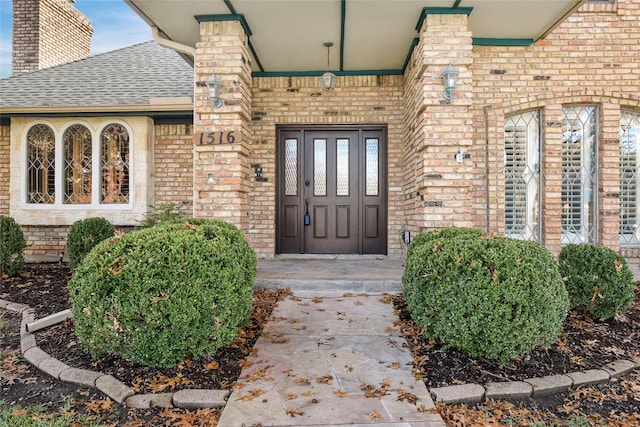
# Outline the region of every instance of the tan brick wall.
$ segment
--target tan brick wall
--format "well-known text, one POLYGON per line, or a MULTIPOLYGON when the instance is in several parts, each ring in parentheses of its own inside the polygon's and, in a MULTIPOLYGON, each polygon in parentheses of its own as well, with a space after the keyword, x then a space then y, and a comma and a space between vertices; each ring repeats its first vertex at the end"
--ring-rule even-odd
POLYGON ((89 20, 83 15, 70 3, 66 0, 13 0, 13 22, 12 73, 16 75, 62 64, 86 58, 90 55, 93 28, 89 20))
POLYGON ((159 209, 163 204, 174 203, 182 206, 183 212, 190 217, 193 213, 193 145, 192 141, 193 125, 162 124, 155 126, 154 157, 153 185, 154 189, 154 206, 159 209))
POLYGON ((9 188, 10 172, 10 126, 0 126, 0 215, 9 216, 10 200, 9 188))
MULTIPOLYGON (((587 4, 558 27, 546 38, 529 47, 495 47, 473 46, 474 59, 472 68, 474 79, 474 158, 488 183, 489 209, 485 218, 479 218, 475 226, 499 233, 504 231, 504 116, 531 109, 541 109, 543 178, 543 242, 556 253, 561 249, 561 134, 562 106, 574 104, 588 104, 598 106, 599 150, 598 155, 599 243, 617 248, 619 223, 619 153, 618 140, 620 108, 640 109, 640 69, 637 64, 640 53, 640 3, 632 0, 620 0, 615 4, 587 4)), ((478 200, 477 209, 482 212, 485 200, 478 200)), ((479 181, 479 191, 485 188, 479 181)))
POLYGON ((472 77, 470 70, 472 62, 472 35, 468 28, 468 18, 466 14, 456 14, 446 15, 435 14, 427 16, 420 34, 420 40, 412 55, 406 74, 404 123, 405 141, 405 164, 404 195, 408 228, 415 233, 450 226, 475 227, 477 212, 473 204, 478 198, 474 178, 477 174, 472 160, 456 161, 455 156, 462 150, 468 154, 472 144, 472 112, 470 108, 473 102, 472 77), (449 104, 443 97, 442 72, 451 63, 459 72, 455 97, 449 104))
POLYGON ((11 126, 0 126, 0 215, 9 215, 9 172, 10 158, 9 154, 10 150, 10 146, 9 142, 11 134, 11 126))
POLYGON ((251 94, 250 90, 251 84, 250 55, 248 47, 248 38, 238 21, 201 22, 200 27, 201 40, 196 44, 196 79, 194 127, 195 132, 234 131, 235 144, 198 145, 194 147, 194 216, 218 218, 234 224, 246 232, 248 225, 249 184, 250 168, 249 162, 251 94), (224 105, 219 108, 213 108, 205 83, 213 72, 222 79, 224 90, 222 94, 224 105))
POLYGON ((250 163, 260 163, 263 168, 263 176, 268 178, 268 182, 256 182, 251 175, 250 183, 249 228, 246 235, 260 257, 274 256, 275 251, 275 217, 276 195, 275 188, 276 126, 296 124, 302 126, 309 124, 387 124, 388 128, 388 226, 389 254, 401 254, 400 232, 405 226, 404 220, 402 192, 404 168, 403 163, 402 108, 403 88, 402 76, 363 76, 347 77, 341 76, 335 90, 323 91, 320 86, 318 77, 253 78, 252 105, 253 109, 252 134, 252 144, 250 148, 250 163))

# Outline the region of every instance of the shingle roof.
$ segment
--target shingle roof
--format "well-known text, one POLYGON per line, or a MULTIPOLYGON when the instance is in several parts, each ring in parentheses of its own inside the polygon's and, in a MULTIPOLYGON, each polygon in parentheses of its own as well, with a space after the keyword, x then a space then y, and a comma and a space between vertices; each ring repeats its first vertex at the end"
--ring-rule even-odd
POLYGON ((148 105, 151 97, 188 97, 193 99, 193 66, 174 51, 163 47, 154 42, 146 42, 140 44, 97 55, 78 61, 0 80, 0 108, 70 106, 106 106, 129 105, 148 105))

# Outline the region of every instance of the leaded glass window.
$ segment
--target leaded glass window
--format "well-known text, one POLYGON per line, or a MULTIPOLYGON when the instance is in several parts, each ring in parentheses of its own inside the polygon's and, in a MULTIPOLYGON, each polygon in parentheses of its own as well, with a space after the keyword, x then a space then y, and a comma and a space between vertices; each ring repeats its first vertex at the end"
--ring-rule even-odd
POLYGON ((349 196, 349 139, 337 139, 336 144, 336 196, 349 196))
POLYGON ((119 124, 110 124, 104 128, 100 138, 101 160, 101 203, 106 204, 124 204, 129 202, 130 159, 129 152, 129 135, 125 127, 119 124))
POLYGON ((314 139, 314 196, 327 196, 327 139, 314 139))
POLYGON ((379 193, 379 142, 377 138, 366 138, 366 146, 365 173, 366 177, 365 196, 377 196, 379 193))
POLYGON ((621 114, 619 136, 620 134, 620 245, 640 245, 640 203, 638 189, 640 174, 640 111, 623 110, 621 114))
POLYGON ((562 163, 562 244, 579 243, 592 243, 596 242, 597 200, 597 131, 596 108, 592 106, 579 105, 563 107, 562 163))
POLYGON ((90 204, 92 192, 92 137, 89 129, 82 125, 74 125, 65 130, 63 137, 64 145, 64 203, 69 204, 90 204))
POLYGON ((285 196, 293 196, 297 195, 298 189, 298 139, 285 139, 285 196))
POLYGON ((540 241, 540 123, 540 116, 539 111, 530 111, 511 116, 506 118, 504 131, 505 139, 504 153, 505 173, 505 236, 513 238, 527 240, 540 241))
POLYGON ((28 189, 27 198, 27 203, 42 204, 55 204, 55 138, 53 130, 48 126, 43 124, 39 124, 30 128, 27 134, 27 185, 28 189))

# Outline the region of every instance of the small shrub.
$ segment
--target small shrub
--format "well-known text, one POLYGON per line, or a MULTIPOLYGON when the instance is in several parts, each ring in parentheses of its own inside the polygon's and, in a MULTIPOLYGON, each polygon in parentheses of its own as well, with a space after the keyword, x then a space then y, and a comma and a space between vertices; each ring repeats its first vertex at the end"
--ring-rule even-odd
POLYGON ((0 276, 6 275, 12 276, 21 271, 24 266, 24 250, 26 246, 26 242, 22 231, 19 226, 12 217, 4 216, 0 216, 0 276))
POLYGON ((411 254, 411 249, 436 239, 458 239, 477 238, 486 234, 482 231, 478 229, 459 227, 450 227, 435 230, 419 234, 413 240, 409 248, 408 254, 411 254))
POLYGON ((146 215, 144 220, 141 221, 135 228, 140 229, 152 227, 163 223, 177 220, 184 219, 185 215, 180 206, 174 202, 161 204, 159 208, 155 208, 154 206, 150 206, 152 211, 146 215))
POLYGON ((571 308, 582 307, 598 318, 611 318, 617 313, 627 312, 633 300, 635 284, 633 276, 625 259, 610 248, 598 246, 591 244, 573 244, 563 247, 559 255, 560 272, 565 281, 569 295, 571 308))
POLYGON ((424 328, 427 337, 439 339, 446 348, 456 348, 474 357, 481 356, 503 362, 510 358, 528 354, 537 347, 551 344, 562 333, 562 324, 568 311, 568 297, 554 258, 546 249, 535 243, 485 235, 474 238, 434 238, 415 247, 407 260, 403 280, 404 297, 415 321, 424 328))
POLYGON ((95 246, 102 241, 114 235, 114 230, 112 224, 104 218, 100 217, 95 217, 77 221, 70 226, 66 244, 69 262, 71 269, 76 269, 80 264, 88 252, 95 246))
POLYGON ((187 358, 198 358, 213 354, 219 348, 230 343, 250 317, 256 266, 256 255, 235 226, 217 220, 189 219, 169 222, 154 227, 142 229, 101 242, 86 257, 69 283, 76 333, 89 351, 95 356, 103 354, 116 354, 135 362, 151 366, 170 367, 187 358))

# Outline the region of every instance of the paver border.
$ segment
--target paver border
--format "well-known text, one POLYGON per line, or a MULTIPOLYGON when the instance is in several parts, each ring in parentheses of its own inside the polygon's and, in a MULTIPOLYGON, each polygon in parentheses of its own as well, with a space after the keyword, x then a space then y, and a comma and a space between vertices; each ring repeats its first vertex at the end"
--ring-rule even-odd
MULTIPOLYGON (((182 391, 167 393, 142 393, 136 394, 133 389, 110 375, 94 371, 75 368, 65 364, 42 350, 38 345, 33 332, 27 332, 25 326, 34 321, 34 309, 22 304, 13 303, 0 298, 0 308, 22 315, 20 330, 21 351, 25 360, 44 373, 64 382, 68 382, 97 389, 115 401, 127 407, 139 409, 146 409, 156 406, 160 407, 201 408, 205 407, 216 408, 223 407, 230 392, 223 390, 203 389, 193 390, 195 393, 181 393, 182 398, 177 400, 174 395, 182 391), (191 399, 185 399, 184 395, 194 397, 191 399)), ((181 392, 191 391, 188 389, 181 392)))
MULTIPOLYGON (((22 314, 20 335, 21 339, 21 350, 26 360, 40 370, 60 380, 98 389, 119 403, 132 408, 145 409, 153 406, 189 408, 219 408, 225 406, 230 391, 207 389, 187 389, 171 393, 160 393, 136 394, 134 390, 110 375, 71 367, 52 357, 38 347, 33 333, 26 332, 24 325, 34 321, 34 310, 28 306, 0 299, 0 308, 22 314), (178 392, 179 399, 175 399, 178 392)), ((600 369, 593 369, 508 382, 480 384, 472 383, 427 389, 435 402, 448 404, 467 403, 478 403, 492 398, 504 400, 519 400, 564 392, 574 387, 608 382, 640 368, 640 357, 631 360, 619 359, 605 365, 600 369)))

